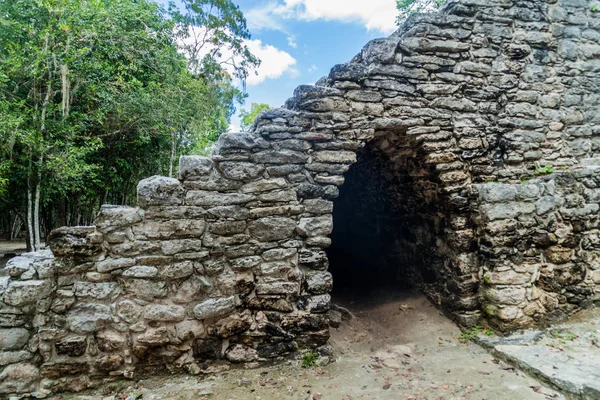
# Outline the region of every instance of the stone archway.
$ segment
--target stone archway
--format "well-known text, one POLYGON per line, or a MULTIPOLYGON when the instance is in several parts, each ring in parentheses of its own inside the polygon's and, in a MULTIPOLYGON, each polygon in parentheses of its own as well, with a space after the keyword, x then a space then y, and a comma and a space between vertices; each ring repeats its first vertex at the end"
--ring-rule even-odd
POLYGON ((179 179, 152 176, 138 185, 138 208, 104 206, 92 227, 59 229, 51 235, 52 251, 15 258, 7 266, 10 277, 3 277, 3 326, 19 329, 25 348, 14 355, 18 361, 6 367, 0 393, 34 391, 44 376, 44 387, 62 391, 94 385, 106 379, 167 370, 184 370, 197 374, 213 362, 250 363, 273 360, 305 348, 325 346, 329 336, 327 312, 333 283, 326 251, 334 228, 333 205, 353 163, 361 167, 363 151, 380 158, 398 189, 381 195, 401 208, 400 239, 411 264, 426 264, 428 294, 461 324, 469 325, 483 317, 502 330, 537 325, 562 317, 597 300, 600 292, 598 221, 599 202, 598 73, 600 16, 581 1, 451 0, 439 14, 415 15, 393 36, 371 42, 351 62, 337 66, 315 86, 300 86, 284 108, 261 113, 250 133, 222 134, 211 157, 181 157, 179 179), (537 168, 552 164, 554 173, 541 177, 537 168))

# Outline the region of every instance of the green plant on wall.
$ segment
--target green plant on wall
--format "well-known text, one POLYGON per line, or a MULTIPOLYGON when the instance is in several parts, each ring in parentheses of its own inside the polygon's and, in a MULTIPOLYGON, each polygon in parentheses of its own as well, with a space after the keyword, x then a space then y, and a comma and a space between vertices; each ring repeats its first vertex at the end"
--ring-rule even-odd
POLYGON ((539 167, 535 169, 534 173, 536 176, 540 176, 547 175, 551 174, 555 172, 555 169, 551 166, 545 166, 543 167, 539 167))

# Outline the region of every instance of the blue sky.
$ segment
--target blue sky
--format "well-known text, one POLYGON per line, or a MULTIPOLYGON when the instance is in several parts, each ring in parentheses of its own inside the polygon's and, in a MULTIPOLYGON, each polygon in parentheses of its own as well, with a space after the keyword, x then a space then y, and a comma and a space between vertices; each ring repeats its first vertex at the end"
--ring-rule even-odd
MULTIPOLYGON (((246 17, 252 37, 248 47, 263 61, 257 75, 252 75, 248 80, 246 90, 249 96, 242 108, 249 108, 252 102, 268 104, 275 107, 282 105, 298 85, 315 83, 320 77, 327 75, 332 66, 351 60, 370 39, 387 36, 395 30, 395 19, 397 14, 394 0, 234 0, 240 7, 246 17)), ((231 130, 237 130, 239 119, 235 116, 232 122, 231 130)))
MULTIPOLYGON (((245 15, 252 38, 247 43, 251 51, 263 61, 260 68, 248 78, 246 89, 248 97, 244 105, 238 108, 249 109, 252 102, 269 104, 273 107, 281 106, 292 94, 294 89, 301 84, 313 84, 321 77, 328 74, 332 66, 351 60, 370 39, 387 36, 395 30, 396 0, 232 0, 239 6, 245 15)), ((235 115, 230 130, 239 130, 239 118, 235 115)), ((167 0, 157 0, 164 4, 167 0)))

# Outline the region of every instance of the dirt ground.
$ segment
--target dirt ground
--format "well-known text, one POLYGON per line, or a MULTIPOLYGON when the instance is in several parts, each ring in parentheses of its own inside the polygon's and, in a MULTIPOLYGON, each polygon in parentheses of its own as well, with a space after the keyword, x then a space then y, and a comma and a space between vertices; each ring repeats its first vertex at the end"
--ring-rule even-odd
POLYGON ((386 292, 368 294, 367 300, 337 299, 338 304, 347 307, 356 316, 353 320, 344 322, 339 329, 332 329, 331 343, 337 359, 333 363, 305 369, 300 366, 300 361, 290 361, 274 367, 245 370, 231 370, 204 377, 180 376, 148 379, 125 388, 119 396, 111 397, 109 388, 94 393, 66 396, 57 398, 85 400, 100 399, 161 399, 268 400, 274 399, 325 400, 391 399, 397 400, 420 399, 486 399, 545 399, 564 398, 540 383, 492 357, 480 347, 472 343, 464 344, 458 340, 461 331, 420 294, 414 293, 395 294, 386 292))

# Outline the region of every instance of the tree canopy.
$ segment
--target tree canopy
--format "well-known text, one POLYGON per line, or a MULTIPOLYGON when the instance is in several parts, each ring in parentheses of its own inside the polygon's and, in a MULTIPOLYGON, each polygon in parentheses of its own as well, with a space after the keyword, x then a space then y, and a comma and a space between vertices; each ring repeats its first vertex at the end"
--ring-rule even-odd
POLYGON ((397 8, 399 10, 399 14, 396 21, 398 25, 402 24, 406 20, 410 14, 417 12, 425 12, 432 11, 437 9, 443 4, 445 0, 396 0, 397 8))
POLYGON ((173 4, 166 10, 150 0, 3 0, 0 4, 0 215, 0 226, 5 232, 25 221, 31 248, 40 248, 40 231, 46 232, 56 225, 73 225, 89 223, 102 203, 131 204, 135 203, 135 187, 139 179, 156 174, 172 175, 177 156, 183 153, 203 153, 221 133, 228 129, 231 116, 245 96, 235 85, 234 79, 246 77, 250 69, 259 63, 244 44, 249 35, 243 14, 230 0, 184 0, 181 10, 173 4))
POLYGON ((243 109, 240 111, 241 127, 241 131, 247 131, 253 124, 257 116, 263 111, 269 110, 272 108, 268 104, 262 103, 252 103, 249 111, 243 109))

